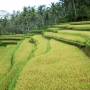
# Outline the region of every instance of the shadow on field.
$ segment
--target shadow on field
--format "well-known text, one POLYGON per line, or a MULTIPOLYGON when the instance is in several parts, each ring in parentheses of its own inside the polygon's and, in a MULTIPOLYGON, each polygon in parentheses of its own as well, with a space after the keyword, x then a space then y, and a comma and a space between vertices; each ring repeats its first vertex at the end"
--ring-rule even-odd
POLYGON ((1 47, 6 47, 8 45, 4 44, 0 44, 1 47))
POLYGON ((90 57, 90 47, 86 47, 82 48, 82 51, 86 53, 85 54, 89 57, 90 57))

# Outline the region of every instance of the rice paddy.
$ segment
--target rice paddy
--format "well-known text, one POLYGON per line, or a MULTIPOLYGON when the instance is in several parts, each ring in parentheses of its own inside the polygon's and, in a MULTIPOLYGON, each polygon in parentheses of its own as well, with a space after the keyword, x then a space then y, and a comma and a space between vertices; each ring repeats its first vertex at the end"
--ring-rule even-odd
POLYGON ((80 24, 82 25, 78 24, 72 24, 68 23, 70 24, 65 23, 67 24, 56 25, 52 27, 56 27, 62 30, 65 29, 69 30, 82 31, 90 31, 90 24, 80 24))
POLYGON ((90 31, 89 33, 90 27, 89 29, 90 24, 89 21, 87 22, 76 22, 68 24, 55 25, 51 27, 48 28, 45 32, 38 34, 36 33, 32 35, 31 34, 25 35, 4 35, 0 36, 0 90, 90 90, 90 31), (81 49, 83 48, 87 49, 88 54, 87 56, 86 52, 81 49), (65 26, 70 26, 70 28, 64 28, 62 27, 67 27, 65 26), (84 47, 77 47, 78 45, 84 47))

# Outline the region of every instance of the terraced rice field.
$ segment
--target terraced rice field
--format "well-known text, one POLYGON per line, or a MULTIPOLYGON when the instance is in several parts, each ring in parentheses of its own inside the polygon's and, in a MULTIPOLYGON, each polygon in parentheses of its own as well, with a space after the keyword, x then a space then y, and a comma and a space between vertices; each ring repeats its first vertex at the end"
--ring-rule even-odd
POLYGON ((89 37, 90 37, 90 32, 88 31, 82 31, 84 32, 80 31, 76 31, 66 30, 62 30, 57 32, 59 33, 62 34, 60 33, 66 34, 70 34, 77 35, 81 36, 79 35, 86 37, 84 36, 89 37))
POLYGON ((54 27, 52 28, 47 29, 52 31, 48 32, 44 32, 43 34, 35 34, 31 36, 19 35, 0 36, 0 90, 90 90, 90 56, 89 56, 82 50, 82 47, 79 48, 76 44, 77 43, 82 46, 83 44, 84 46, 83 48, 88 48, 88 53, 90 53, 90 35, 89 31, 65 30, 64 29, 60 31, 60 30, 58 27, 54 27), (56 31, 58 32, 54 32, 55 28, 58 28, 56 31), (12 43, 15 42, 17 43, 12 43))
POLYGON ((64 29, 68 30, 81 31, 90 31, 90 21, 85 21, 87 22, 74 22, 62 24, 58 25, 54 25, 53 28, 58 28, 62 30, 64 29))
POLYGON ((67 24, 65 25, 56 25, 56 27, 67 29, 76 30, 80 30, 83 31, 81 30, 86 31, 90 31, 90 24, 86 25, 88 24, 84 25, 73 25, 67 24))

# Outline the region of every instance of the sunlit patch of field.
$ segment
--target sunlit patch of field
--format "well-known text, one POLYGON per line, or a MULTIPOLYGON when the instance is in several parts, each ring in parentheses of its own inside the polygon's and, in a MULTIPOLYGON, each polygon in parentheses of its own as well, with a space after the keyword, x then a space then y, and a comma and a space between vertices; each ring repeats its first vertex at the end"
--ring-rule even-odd
POLYGON ((52 90, 82 90, 84 89, 89 90, 90 88, 90 81, 89 83, 90 75, 90 60, 81 50, 76 47, 70 45, 64 44, 60 42, 53 40, 50 41, 51 47, 51 48, 50 52, 46 54, 39 57, 35 58, 27 64, 21 73, 17 83, 16 86, 15 90, 52 90))

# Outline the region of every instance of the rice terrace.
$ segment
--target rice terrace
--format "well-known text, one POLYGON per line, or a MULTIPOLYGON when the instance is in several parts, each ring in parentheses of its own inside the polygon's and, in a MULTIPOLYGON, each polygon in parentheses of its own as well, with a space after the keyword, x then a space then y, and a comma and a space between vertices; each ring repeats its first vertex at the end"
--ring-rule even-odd
POLYGON ((90 6, 84 2, 85 0, 82 1, 82 3, 78 1, 79 2, 74 2, 77 0, 72 0, 67 4, 71 5, 72 8, 70 9, 69 6, 66 6, 66 1, 69 1, 67 0, 60 0, 60 2, 55 3, 51 3, 51 7, 39 6, 37 10, 33 7, 24 7, 23 11, 21 12, 14 13, 11 17, 12 18, 5 17, 0 19, 0 90, 90 90, 90 11, 90 6), (66 7, 67 10, 65 12, 63 11, 66 7), (80 3, 80 11, 78 8, 80 3), (66 13, 66 16, 64 16, 64 13, 66 13), (63 13, 60 13, 60 9, 61 11, 63 13), (86 15, 86 11, 87 9, 87 13, 86 15), (85 12, 84 10, 85 7, 85 12))
MULTIPOLYGON (((72 25, 76 28, 74 29, 69 29, 69 31, 66 27, 65 29, 60 28, 64 25, 55 25, 40 34, 24 35, 1 35, 0 38, 0 90, 47 90, 89 90, 90 88, 90 33, 89 29, 86 31, 75 29, 78 28, 77 25, 72 25)), ((81 27, 88 25, 86 24, 82 24, 84 25, 79 25, 81 27)), ((72 26, 71 24, 68 25, 72 26)), ((90 26, 89 23, 88 26, 90 26)))

